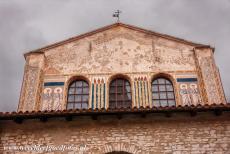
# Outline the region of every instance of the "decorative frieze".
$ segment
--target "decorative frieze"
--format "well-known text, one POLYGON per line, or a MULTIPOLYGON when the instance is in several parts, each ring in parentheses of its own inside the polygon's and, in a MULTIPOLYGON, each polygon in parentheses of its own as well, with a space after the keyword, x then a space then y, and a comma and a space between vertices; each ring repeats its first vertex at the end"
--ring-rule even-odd
POLYGON ((89 108, 96 109, 96 108, 99 109, 108 107, 106 105, 106 87, 105 78, 101 77, 97 77, 99 78, 93 78, 91 88, 91 98, 89 104, 89 108))
POLYGON ((148 81, 146 76, 143 76, 139 77, 135 77, 134 80, 134 91, 133 89, 134 93, 134 101, 133 105, 138 108, 142 106, 145 107, 150 105, 149 98, 149 88, 148 81))

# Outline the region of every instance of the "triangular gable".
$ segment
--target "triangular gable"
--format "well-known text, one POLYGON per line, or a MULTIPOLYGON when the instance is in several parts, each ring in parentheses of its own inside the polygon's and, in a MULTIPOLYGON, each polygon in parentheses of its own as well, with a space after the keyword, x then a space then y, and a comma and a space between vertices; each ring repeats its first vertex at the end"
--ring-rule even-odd
POLYGON ((122 23, 118 22, 120 23, 114 23, 114 24, 103 27, 89 32, 77 36, 61 41, 50 45, 34 50, 33 50, 24 54, 25 57, 30 54, 33 53, 42 53, 46 50, 54 48, 65 44, 68 43, 84 38, 95 34, 101 32, 108 30, 115 27, 119 26, 133 30, 138 31, 143 33, 147 33, 147 34, 156 36, 164 38, 169 40, 178 42, 189 45, 196 47, 212 48, 211 46, 197 43, 172 36, 156 32, 131 25, 126 24, 122 23))

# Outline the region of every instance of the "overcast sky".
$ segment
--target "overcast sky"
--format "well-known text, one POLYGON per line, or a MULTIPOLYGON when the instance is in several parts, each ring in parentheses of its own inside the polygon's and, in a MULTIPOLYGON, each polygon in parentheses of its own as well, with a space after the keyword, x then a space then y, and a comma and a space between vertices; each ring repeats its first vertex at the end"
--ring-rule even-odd
POLYGON ((230 101, 230 10, 230 0, 139 0, 32 0, 0 0, 0 91, 0 111, 12 111, 17 109, 25 61, 22 53, 62 40, 114 23, 116 21, 112 17, 112 12, 118 9, 122 10, 121 18, 121 22, 138 26, 151 30, 167 34, 200 43, 213 45, 216 48, 215 55, 217 66, 219 67, 227 99, 230 101))

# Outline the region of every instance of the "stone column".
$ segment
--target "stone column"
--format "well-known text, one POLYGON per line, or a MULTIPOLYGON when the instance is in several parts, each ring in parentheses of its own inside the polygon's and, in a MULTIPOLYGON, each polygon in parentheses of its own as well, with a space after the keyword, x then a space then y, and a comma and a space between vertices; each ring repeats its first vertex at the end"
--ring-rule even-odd
POLYGON ((209 47, 198 47, 194 49, 197 66, 197 70, 199 78, 199 82, 201 91, 202 99, 203 100, 205 104, 211 104, 216 103, 214 104, 226 103, 225 97, 224 95, 223 88, 220 81, 218 71, 214 60, 213 53, 213 49, 209 47))
POLYGON ((40 101, 41 95, 43 77, 44 59, 45 59, 43 53, 32 53, 28 55, 26 55, 26 62, 24 72, 23 82, 22 85, 20 97, 18 109, 18 111, 29 111, 38 110, 39 105, 40 101))

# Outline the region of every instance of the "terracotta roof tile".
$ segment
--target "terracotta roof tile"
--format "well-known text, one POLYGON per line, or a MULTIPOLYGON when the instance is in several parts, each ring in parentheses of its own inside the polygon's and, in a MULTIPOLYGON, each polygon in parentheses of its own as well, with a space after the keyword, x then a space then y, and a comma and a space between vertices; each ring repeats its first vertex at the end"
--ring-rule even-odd
POLYGON ((149 106, 144 108, 145 107, 136 108, 138 107, 130 108, 124 108, 110 109, 112 108, 104 109, 94 109, 92 110, 91 108, 87 109, 75 109, 63 110, 53 111, 55 110, 47 111, 48 110, 42 111, 29 111, 21 112, 23 111, 18 112, 12 111, 14 112, 0 112, 0 120, 14 120, 15 118, 32 119, 46 116, 49 117, 64 117, 70 115, 68 116, 87 115, 99 115, 104 114, 102 115, 110 114, 137 113, 149 113, 170 112, 182 112, 180 111, 187 112, 192 111, 196 112, 203 111, 213 111, 217 110, 226 111, 230 111, 230 104, 228 103, 226 104, 222 104, 200 105, 200 104, 196 106, 193 105, 189 106, 174 106, 168 107, 170 106, 160 107, 154 107, 150 108, 149 106))

